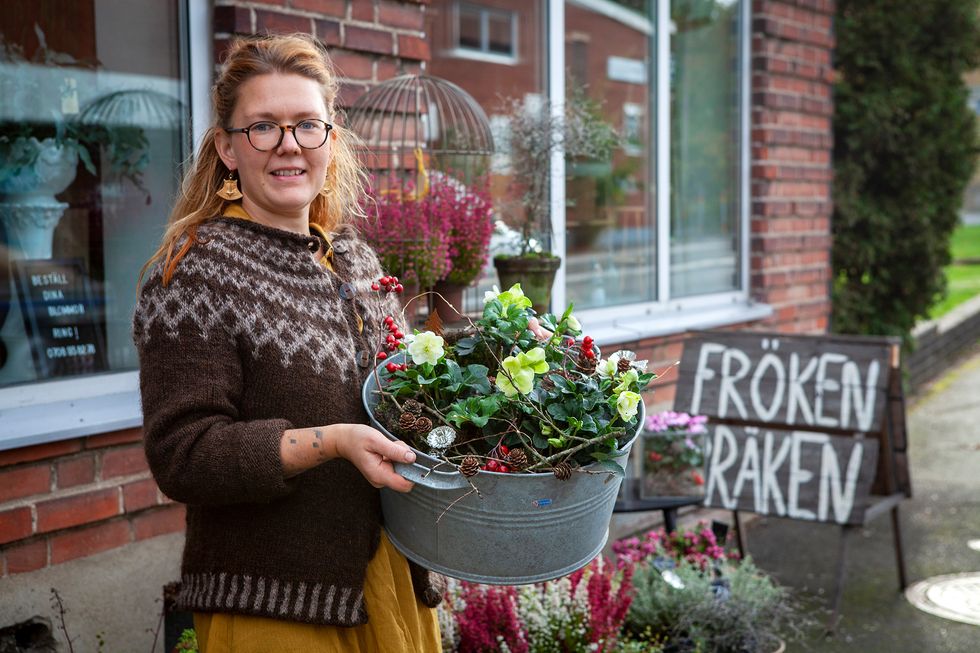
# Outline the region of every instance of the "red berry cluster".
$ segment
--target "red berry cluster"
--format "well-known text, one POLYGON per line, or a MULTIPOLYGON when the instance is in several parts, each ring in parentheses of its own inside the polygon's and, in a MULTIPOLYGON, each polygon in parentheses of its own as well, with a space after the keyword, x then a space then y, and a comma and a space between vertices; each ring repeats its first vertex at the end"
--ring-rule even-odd
MULTIPOLYGON (((389 332, 385 339, 385 349, 389 352, 396 351, 402 345, 402 341, 404 334, 398 329, 392 316, 389 315, 384 318, 383 323, 385 327, 389 332)), ((393 362, 389 362, 386 366, 387 370, 392 373, 399 370, 407 369, 407 364, 403 363, 397 364, 393 362)), ((383 350, 377 352, 376 357, 379 361, 388 358, 388 353, 383 350)))
POLYGON ((582 342, 582 346, 581 350, 584 357, 590 360, 594 360, 595 356, 594 349, 593 351, 594 339, 590 336, 585 336, 582 342))
POLYGON ((372 283, 371 288, 375 291, 380 291, 383 287, 386 292, 391 292, 402 293, 404 289, 403 285, 398 280, 397 276, 389 276, 387 275, 382 277, 376 282, 372 283))
MULTIPOLYGON (((503 461, 503 460, 491 457, 484 465, 481 465, 480 469, 493 472, 505 473, 509 473, 511 470, 510 466, 503 461)), ((509 449, 506 445, 500 444, 495 450, 490 452, 491 456, 495 455, 495 451, 502 459, 506 459, 509 453, 509 449)))

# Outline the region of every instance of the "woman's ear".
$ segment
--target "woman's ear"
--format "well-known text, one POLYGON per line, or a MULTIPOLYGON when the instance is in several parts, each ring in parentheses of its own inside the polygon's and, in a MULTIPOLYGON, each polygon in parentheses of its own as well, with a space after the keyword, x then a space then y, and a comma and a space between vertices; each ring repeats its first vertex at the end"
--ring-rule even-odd
POLYGON ((233 171, 237 169, 237 162, 231 141, 231 135, 224 131, 223 129, 217 128, 214 133, 214 146, 219 157, 229 171, 233 171))

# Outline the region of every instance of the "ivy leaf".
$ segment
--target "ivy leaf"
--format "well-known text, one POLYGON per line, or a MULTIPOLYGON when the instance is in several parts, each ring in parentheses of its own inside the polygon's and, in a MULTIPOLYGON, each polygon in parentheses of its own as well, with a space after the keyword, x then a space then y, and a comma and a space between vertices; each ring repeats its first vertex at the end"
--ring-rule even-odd
POLYGON ((598 433, 597 426, 595 420, 591 414, 586 413, 583 417, 581 421, 581 425, 580 430, 593 433, 598 433))
POLYGON ((480 341, 478 338, 470 336, 459 339, 454 346, 455 352, 457 356, 467 356, 473 352, 480 341))
POLYGON ((552 403, 547 406, 547 411, 550 415, 556 419, 561 420, 566 420, 568 416, 564 405, 559 403, 552 403))
POLYGON ((625 469, 617 463, 612 460, 602 460, 597 463, 597 466, 601 469, 610 472, 620 479, 625 479, 625 469))

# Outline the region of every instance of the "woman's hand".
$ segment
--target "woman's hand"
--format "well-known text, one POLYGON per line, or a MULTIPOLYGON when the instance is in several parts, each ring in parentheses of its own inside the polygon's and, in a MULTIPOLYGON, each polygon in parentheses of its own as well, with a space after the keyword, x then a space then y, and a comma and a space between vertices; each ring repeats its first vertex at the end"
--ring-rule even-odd
POLYGON ((546 329, 541 325, 536 317, 531 317, 528 321, 528 328, 535 336, 540 341, 547 341, 553 334, 552 332, 546 329))
POLYGON ((336 441, 335 445, 338 456, 346 459, 355 465, 369 483, 378 488, 385 487, 401 492, 409 492, 415 484, 396 473, 391 462, 410 463, 415 462, 415 455, 408 445, 402 442, 395 442, 388 439, 379 431, 367 425, 351 424, 346 431, 336 441))
POLYGON ((369 483, 378 488, 385 487, 402 492, 409 492, 414 484, 395 472, 391 462, 411 463, 415 461, 415 454, 406 443, 390 441, 378 430, 364 424, 335 424, 328 426, 286 430, 282 437, 280 451, 284 476, 289 478, 334 458, 343 458, 354 464, 369 483))

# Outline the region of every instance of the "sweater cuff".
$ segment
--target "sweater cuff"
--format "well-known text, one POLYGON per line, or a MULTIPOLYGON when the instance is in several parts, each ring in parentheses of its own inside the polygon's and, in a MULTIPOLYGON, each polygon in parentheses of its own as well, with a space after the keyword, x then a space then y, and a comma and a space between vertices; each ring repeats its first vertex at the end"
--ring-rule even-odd
POLYGON ((294 428, 289 420, 279 419, 249 421, 242 435, 242 442, 239 448, 239 468, 243 479, 248 479, 247 488, 248 495, 245 499, 253 501, 270 501, 290 493, 295 486, 295 482, 284 477, 281 456, 281 440, 285 431, 294 428))

